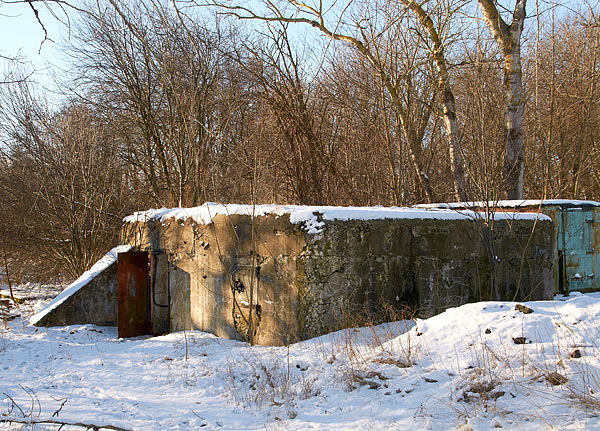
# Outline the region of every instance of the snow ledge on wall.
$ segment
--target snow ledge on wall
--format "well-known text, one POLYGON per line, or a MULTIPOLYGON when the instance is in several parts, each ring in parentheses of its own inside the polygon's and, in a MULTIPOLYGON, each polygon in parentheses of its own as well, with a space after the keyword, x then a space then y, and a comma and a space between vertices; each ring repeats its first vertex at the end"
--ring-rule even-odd
POLYGON ((432 204, 419 204, 414 206, 415 208, 428 209, 458 209, 479 208, 483 208, 488 205, 492 208, 515 208, 532 207, 555 206, 575 207, 584 206, 600 206, 600 202, 595 201, 581 200, 551 199, 547 199, 545 200, 500 200, 496 202, 486 202, 482 201, 470 202, 430 203, 432 204))
MULTIPOLYGON (((270 215, 280 216, 289 214, 291 223, 304 225, 309 234, 318 234, 324 225, 323 220, 343 220, 408 219, 465 220, 476 220, 484 218, 484 214, 469 210, 435 209, 396 207, 384 207, 380 206, 368 207, 299 206, 295 205, 254 205, 223 204, 208 202, 200 206, 191 208, 153 209, 135 213, 123 219, 125 223, 146 222, 152 220, 161 222, 171 218, 184 221, 190 218, 200 224, 211 224, 215 216, 222 215, 244 215, 256 217, 270 215)), ((552 220, 543 214, 502 212, 494 215, 495 220, 536 220, 552 220)))
POLYGON ((85 272, 76 280, 55 297, 52 301, 41 310, 32 316, 29 321, 29 325, 34 325, 40 321, 45 316, 90 282, 112 264, 116 262, 118 253, 123 253, 131 250, 132 246, 130 245, 120 245, 113 248, 94 264, 89 270, 85 272))

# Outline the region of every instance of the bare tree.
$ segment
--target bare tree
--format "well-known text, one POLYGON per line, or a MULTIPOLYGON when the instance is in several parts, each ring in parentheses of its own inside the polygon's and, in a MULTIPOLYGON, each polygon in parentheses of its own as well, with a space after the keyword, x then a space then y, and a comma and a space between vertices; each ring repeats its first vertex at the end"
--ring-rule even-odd
POLYGON ((274 121, 273 128, 274 134, 273 139, 277 143, 274 148, 280 162, 284 167, 289 187, 294 190, 295 202, 302 204, 324 204, 327 200, 326 192, 328 175, 331 171, 335 148, 326 144, 330 141, 327 136, 327 117, 322 115, 327 109, 320 104, 327 102, 314 93, 316 89, 306 80, 301 65, 302 59, 292 50, 285 23, 278 26, 270 25, 261 36, 261 40, 245 47, 252 57, 241 59, 239 64, 247 74, 255 79, 259 89, 258 95, 268 105, 270 115, 274 121))
MULTIPOLYGON (((294 0, 280 2, 262 2, 264 12, 241 5, 216 2, 212 3, 231 15, 243 20, 258 20, 266 22, 279 22, 307 24, 317 29, 328 38, 346 43, 351 46, 367 59, 378 75, 396 106, 401 120, 407 128, 410 120, 400 99, 399 89, 400 83, 396 81, 374 46, 373 36, 379 36, 397 24, 401 24, 405 14, 403 8, 397 9, 390 19, 375 25, 376 32, 368 34, 367 27, 377 18, 370 12, 377 11, 379 7, 389 7, 383 4, 368 5, 352 22, 348 12, 354 2, 347 3, 344 7, 327 7, 321 2, 314 6, 294 0), (341 10, 336 19, 329 17, 335 9, 341 10)), ((458 6, 441 3, 432 4, 420 4, 410 0, 401 0, 401 4, 410 11, 420 24, 422 29, 420 35, 426 39, 437 69, 438 89, 442 95, 443 117, 446 124, 448 148, 456 198, 462 200, 466 199, 464 168, 462 163, 456 116, 456 108, 446 61, 445 52, 449 27, 449 20, 458 6), (432 17, 438 17, 439 21, 435 23, 432 17)), ((413 157, 422 182, 427 183, 427 175, 421 167, 419 157, 413 157)), ((414 141, 414 136, 406 135, 408 142, 414 141)))
POLYGON ((228 120, 219 118, 218 96, 220 92, 222 53, 228 42, 222 38, 218 28, 210 29, 195 22, 156 1, 131 5, 125 5, 111 1, 83 15, 73 30, 74 40, 69 51, 80 75, 74 77, 77 85, 96 97, 92 102, 101 106, 107 119, 117 131, 129 163, 136 167, 148 187, 147 192, 156 205, 193 206, 213 197, 209 191, 211 169, 218 154, 216 150, 223 128, 228 120))
POLYGON ((509 199, 523 199, 523 191, 524 159, 523 134, 523 113, 524 101, 522 77, 521 52, 521 41, 526 15, 526 0, 517 0, 511 14, 512 19, 510 25, 506 22, 499 11, 499 5, 491 0, 478 0, 482 10, 486 24, 502 51, 504 59, 504 81, 506 97, 505 153, 504 166, 503 170, 506 196, 509 199))
POLYGON ((86 108, 75 104, 68 104, 58 112, 53 112, 35 95, 28 84, 22 83, 17 86, 6 86, 1 89, 0 131, 4 145, 3 158, 4 170, 0 176, 4 211, 8 213, 13 232, 7 234, 7 243, 12 245, 13 259, 34 263, 40 266, 39 270, 54 274, 61 272, 75 277, 87 269, 111 246, 117 243, 122 216, 131 210, 125 203, 131 199, 131 192, 122 181, 123 167, 119 161, 117 148, 113 144, 114 138, 104 125, 102 119, 86 108))
POLYGON ((504 118, 501 59, 495 42, 485 35, 477 27, 465 44, 464 51, 459 53, 462 59, 461 66, 454 70, 455 91, 458 102, 463 151, 466 171, 470 179, 469 186, 469 194, 473 200, 494 202, 504 197, 504 189, 502 171, 505 150, 503 145, 498 145, 498 142, 503 142, 504 118))
POLYGON ((534 53, 529 54, 527 78, 532 88, 537 84, 539 94, 537 112, 529 112, 526 119, 536 133, 527 134, 527 153, 526 188, 535 192, 553 197, 597 199, 600 192, 600 173, 597 167, 600 157, 598 144, 600 137, 595 119, 600 115, 600 72, 600 29, 592 14, 585 14, 563 16, 555 25, 546 26, 538 53, 539 72, 536 76, 533 69, 534 53))
MULTIPOLYGON (((350 47, 340 46, 332 57, 330 69, 325 70, 321 78, 332 102, 329 109, 337 115, 342 115, 338 122, 346 126, 349 141, 347 145, 358 146, 363 142, 369 143, 360 147, 361 160, 351 159, 358 167, 368 160, 373 164, 366 166, 365 179, 377 173, 382 177, 370 179, 378 182, 377 188, 380 193, 387 188, 393 192, 393 198, 378 195, 368 181, 364 182, 364 193, 374 198, 398 205, 404 205, 414 202, 433 201, 454 197, 452 181, 447 182, 450 165, 447 155, 446 144, 438 145, 445 140, 435 130, 440 128, 439 95, 436 89, 436 77, 435 66, 426 46, 420 43, 420 34, 409 29, 414 27, 410 14, 405 13, 402 25, 398 25, 377 37, 376 20, 372 19, 364 27, 364 33, 372 40, 374 53, 386 67, 397 87, 398 100, 392 99, 378 73, 362 55, 350 47), (390 166, 385 175, 381 169, 383 164, 390 166), (401 110, 397 110, 397 102, 401 103, 401 110), (366 159, 367 154, 374 159, 366 159)), ((377 13, 384 14, 385 10, 380 9, 377 13)), ((386 14, 380 21, 387 21, 386 14)), ((373 202, 368 198, 364 202, 373 202)))

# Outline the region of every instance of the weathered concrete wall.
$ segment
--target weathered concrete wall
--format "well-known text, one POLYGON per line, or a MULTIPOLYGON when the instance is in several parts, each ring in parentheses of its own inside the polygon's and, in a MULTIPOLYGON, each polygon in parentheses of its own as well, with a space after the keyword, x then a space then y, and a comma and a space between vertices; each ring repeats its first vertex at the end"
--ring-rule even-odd
POLYGON ((168 287, 170 282, 168 268, 169 270, 168 257, 166 254, 154 254, 155 264, 151 265, 150 272, 151 291, 150 292, 152 334, 157 335, 161 335, 169 332, 171 327, 170 320, 170 300, 168 287))
MULTIPOLYGON (((400 311, 405 307, 413 308, 418 316, 429 317, 452 307, 469 302, 494 299, 490 276, 490 260, 484 239, 487 230, 481 222, 462 220, 374 220, 366 222, 361 221, 329 222, 321 237, 308 243, 298 260, 300 320, 299 329, 301 338, 306 338, 351 324, 352 320, 380 322, 392 311, 400 311)), ((550 222, 539 223, 532 235, 532 221, 509 222, 501 221, 495 223, 493 234, 495 247, 497 284, 499 298, 520 300, 550 298, 552 294, 552 227, 550 222), (525 251, 518 244, 526 244, 528 236, 532 236, 529 248, 525 251)))
POLYGON ((114 262, 85 285, 54 309, 49 312, 34 325, 39 326, 59 326, 79 324, 92 324, 102 326, 117 326, 117 263, 114 262))
MULTIPOLYGON (((268 215, 255 218, 253 233, 250 217, 243 215, 218 216, 209 225, 199 224, 190 219, 126 223, 123 229, 122 241, 167 257, 158 259, 157 272, 163 274, 163 282, 156 280, 156 291, 170 292, 170 329, 174 331, 193 328, 236 339, 246 339, 251 303, 257 344, 284 344, 311 337, 348 325, 384 320, 396 311, 411 307, 421 316, 426 317, 467 302, 492 299, 489 252, 484 239, 487 232, 481 222, 466 220, 425 220, 411 219, 356 221, 326 221, 321 233, 309 236, 300 225, 289 223, 289 216, 268 215)), ((552 297, 553 227, 550 221, 537 221, 535 229, 533 220, 495 221, 493 236, 498 292, 501 299, 542 299, 552 297)))
POLYGON ((555 199, 548 200, 512 200, 493 202, 464 202, 423 204, 414 206, 419 209, 428 208, 483 211, 488 208, 496 213, 509 212, 540 213, 550 217, 554 225, 554 292, 566 294, 571 291, 600 291, 600 280, 597 269, 600 265, 600 207, 600 202, 590 201, 555 199))
MULTIPOLYGON (((147 249, 168 257, 167 259, 158 259, 157 272, 166 274, 170 290, 170 329, 174 331, 191 328, 208 331, 220 336, 237 339, 246 339, 251 289, 253 294, 253 311, 258 344, 285 344, 299 339, 297 324, 297 291, 295 286, 296 258, 306 244, 305 237, 299 226, 289 223, 289 217, 266 216, 257 218, 253 242, 248 216, 234 215, 229 217, 217 216, 213 224, 207 225, 197 224, 190 219, 185 222, 169 219, 162 223, 131 223, 124 226, 122 240, 142 249, 147 249)), ((161 280, 157 277, 155 289, 161 290, 161 280)))

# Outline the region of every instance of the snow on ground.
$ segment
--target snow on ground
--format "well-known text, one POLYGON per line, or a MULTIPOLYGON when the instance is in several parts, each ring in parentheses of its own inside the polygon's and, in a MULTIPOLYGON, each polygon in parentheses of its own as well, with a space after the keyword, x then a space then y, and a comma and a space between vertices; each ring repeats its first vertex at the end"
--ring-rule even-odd
MULTIPOLYGON (((497 428, 512 430, 600 430, 599 412, 600 368, 598 341, 600 333, 600 295, 579 295, 555 301, 522 303, 502 302, 475 303, 452 309, 427 320, 403 321, 367 328, 345 330, 285 347, 256 347, 193 330, 154 338, 117 339, 116 329, 86 325, 40 329, 27 325, 28 316, 44 304, 37 298, 21 307, 22 316, 7 323, 0 333, 0 419, 30 417, 91 424, 110 425, 133 430, 363 430, 486 430, 497 428)), ((29 426, 0 424, 0 430, 33 429, 29 426)), ((58 430, 58 425, 35 425, 34 430, 58 430)), ((63 427, 63 431, 83 428, 63 427)))
MULTIPOLYGON (((385 219, 428 219, 451 220, 478 220, 484 218, 483 214, 468 210, 459 211, 448 209, 425 209, 398 207, 342 207, 320 206, 276 205, 254 205, 223 204, 208 202, 203 205, 192 208, 152 209, 134 214, 124 218, 124 222, 132 222, 152 220, 164 221, 169 218, 180 220, 192 219, 199 224, 210 224, 215 216, 239 214, 253 216, 264 216, 270 214, 281 216, 289 213, 291 223, 298 224, 304 224, 308 233, 313 234, 319 234, 324 224, 321 220, 362 220, 385 219)), ((507 219, 530 219, 551 220, 547 216, 533 213, 499 213, 494 216, 496 220, 507 219)))

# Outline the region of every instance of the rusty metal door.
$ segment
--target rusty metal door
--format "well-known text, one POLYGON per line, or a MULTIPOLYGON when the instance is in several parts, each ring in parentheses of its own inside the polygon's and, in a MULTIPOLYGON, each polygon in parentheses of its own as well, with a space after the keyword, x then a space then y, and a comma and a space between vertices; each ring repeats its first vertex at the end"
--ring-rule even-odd
POLYGON ((118 337, 123 338, 132 337, 149 334, 151 329, 149 308, 148 277, 148 252, 128 252, 118 254, 118 265, 117 269, 118 289, 118 337))

